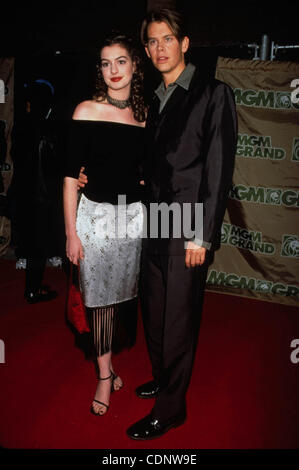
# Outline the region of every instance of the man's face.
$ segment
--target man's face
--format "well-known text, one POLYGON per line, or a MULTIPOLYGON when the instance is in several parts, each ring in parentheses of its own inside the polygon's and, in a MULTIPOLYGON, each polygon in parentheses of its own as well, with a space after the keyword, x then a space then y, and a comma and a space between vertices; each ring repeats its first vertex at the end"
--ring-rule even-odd
POLYGON ((180 73, 185 66, 184 54, 187 50, 189 45, 189 39, 185 36, 181 42, 179 42, 166 22, 154 22, 149 24, 147 32, 148 37, 148 41, 145 49, 147 54, 151 59, 154 66, 163 74, 168 74, 175 75, 180 73))

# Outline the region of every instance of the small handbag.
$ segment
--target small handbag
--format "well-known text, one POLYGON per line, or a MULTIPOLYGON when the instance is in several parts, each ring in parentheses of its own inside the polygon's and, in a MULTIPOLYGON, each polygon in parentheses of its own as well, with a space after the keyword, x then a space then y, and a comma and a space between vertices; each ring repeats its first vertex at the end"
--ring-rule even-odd
POLYGON ((80 334, 90 332, 90 328, 88 323, 85 306, 83 302, 82 296, 79 285, 79 267, 71 263, 70 276, 70 280, 68 289, 67 312, 67 319, 75 328, 80 334))

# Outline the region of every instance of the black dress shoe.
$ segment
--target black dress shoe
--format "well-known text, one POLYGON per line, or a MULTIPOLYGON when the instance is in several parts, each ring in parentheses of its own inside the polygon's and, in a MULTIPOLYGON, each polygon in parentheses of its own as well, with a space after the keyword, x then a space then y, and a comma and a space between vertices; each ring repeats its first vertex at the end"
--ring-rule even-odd
POLYGON ((146 383, 138 387, 137 387, 135 391, 137 396, 141 398, 153 398, 157 397, 161 390, 161 387, 156 383, 157 382, 153 380, 151 381, 146 383))
POLYGON ((57 292, 48 288, 44 289, 44 287, 35 292, 26 292, 24 296, 28 303, 32 304, 40 302, 49 301, 54 299, 58 296, 57 292))
POLYGON ((160 437, 171 429, 179 426, 183 424, 186 418, 186 412, 180 414, 175 417, 162 422, 157 418, 152 417, 151 414, 148 415, 128 428, 127 434, 131 439, 140 440, 148 440, 160 437))

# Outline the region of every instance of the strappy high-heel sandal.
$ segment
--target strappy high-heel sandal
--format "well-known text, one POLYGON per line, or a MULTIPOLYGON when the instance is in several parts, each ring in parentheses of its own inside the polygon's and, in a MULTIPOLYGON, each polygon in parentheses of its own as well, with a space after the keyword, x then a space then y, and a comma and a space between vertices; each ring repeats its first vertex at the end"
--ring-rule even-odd
MULTIPOLYGON (((103 415, 108 411, 109 407, 110 406, 105 403, 100 401, 95 398, 94 398, 93 402, 95 402, 106 407, 106 411, 104 413, 96 412, 94 409, 93 405, 91 405, 91 412, 96 415, 102 416, 103 415)), ((111 379, 111 392, 109 393, 112 393, 114 389, 113 384, 114 376, 112 372, 110 375, 110 376, 103 378, 99 377, 98 380, 106 380, 111 379)))
POLYGON ((123 381, 120 385, 115 384, 115 381, 118 377, 121 381, 122 379, 116 374, 115 373, 115 372, 111 370, 112 380, 112 384, 114 392, 115 391, 120 391, 124 384, 123 385, 123 381), (115 385, 117 385, 118 388, 117 389, 115 385))

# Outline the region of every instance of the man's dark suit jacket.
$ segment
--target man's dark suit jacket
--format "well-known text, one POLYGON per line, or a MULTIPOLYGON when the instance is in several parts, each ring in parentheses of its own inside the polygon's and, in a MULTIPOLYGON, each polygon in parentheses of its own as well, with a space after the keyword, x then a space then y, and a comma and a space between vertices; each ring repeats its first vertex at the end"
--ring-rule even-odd
MULTIPOLYGON (((149 110, 146 127, 147 133, 147 148, 144 174, 147 190, 147 203, 158 203, 165 202, 169 204, 176 202, 180 204, 188 202, 192 204, 199 202, 203 202, 203 241, 209 243, 211 250, 219 249, 220 243, 221 227, 226 207, 228 194, 232 181, 237 134, 237 122, 233 92, 229 86, 215 79, 206 79, 196 67, 188 91, 178 85, 159 115, 160 100, 155 96, 149 110)), ((145 244, 150 252, 164 254, 184 254, 186 237, 174 238, 170 232, 170 238, 146 239, 145 244)))

